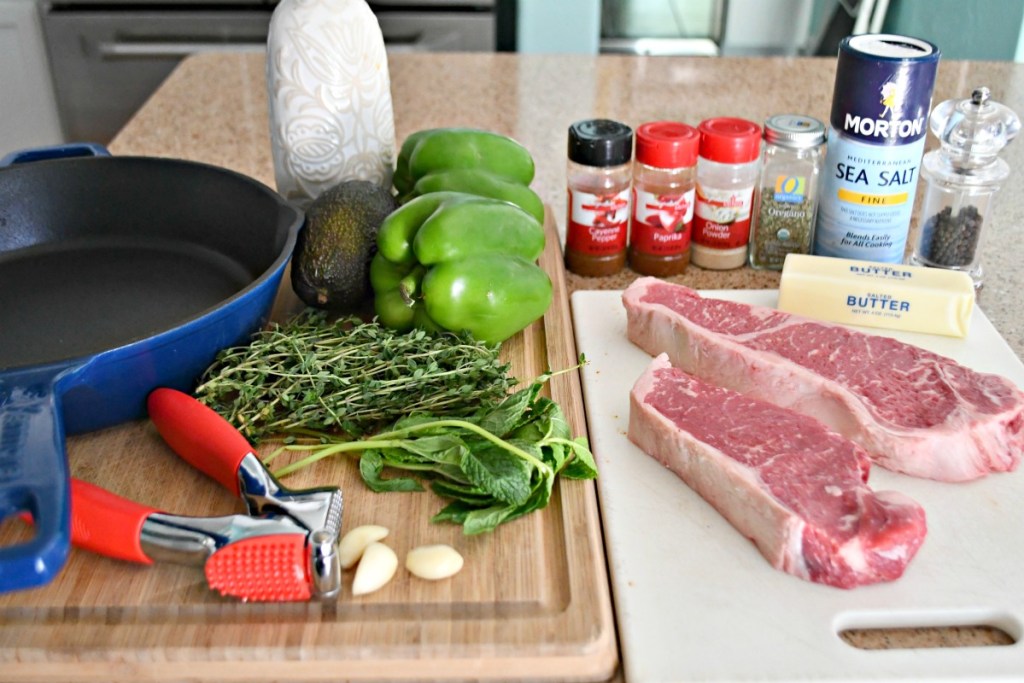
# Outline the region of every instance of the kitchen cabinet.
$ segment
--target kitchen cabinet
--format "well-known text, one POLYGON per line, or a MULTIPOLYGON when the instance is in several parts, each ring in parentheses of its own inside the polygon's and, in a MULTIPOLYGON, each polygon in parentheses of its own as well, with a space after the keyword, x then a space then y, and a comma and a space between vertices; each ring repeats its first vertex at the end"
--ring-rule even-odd
POLYGON ((38 12, 34 0, 0 0, 0 105, 0 155, 28 147, 61 143, 62 138, 38 12))

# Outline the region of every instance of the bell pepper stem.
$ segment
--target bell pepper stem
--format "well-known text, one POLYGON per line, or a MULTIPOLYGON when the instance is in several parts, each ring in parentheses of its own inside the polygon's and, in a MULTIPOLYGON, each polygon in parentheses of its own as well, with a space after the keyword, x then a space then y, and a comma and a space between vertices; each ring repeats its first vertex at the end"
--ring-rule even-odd
POLYGON ((411 307, 415 304, 415 299, 419 292, 421 282, 426 270, 423 266, 418 265, 407 275, 401 279, 398 286, 398 290, 404 302, 411 307))

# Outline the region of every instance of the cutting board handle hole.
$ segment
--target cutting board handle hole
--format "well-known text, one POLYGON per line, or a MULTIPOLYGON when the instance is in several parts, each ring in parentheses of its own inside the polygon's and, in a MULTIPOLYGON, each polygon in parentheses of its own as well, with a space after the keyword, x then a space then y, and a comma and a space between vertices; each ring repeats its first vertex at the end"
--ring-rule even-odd
POLYGON ((864 650, 942 648, 1014 645, 1018 640, 1003 629, 993 625, 963 625, 961 626, 932 626, 889 628, 851 628, 838 631, 839 637, 850 646, 864 650))

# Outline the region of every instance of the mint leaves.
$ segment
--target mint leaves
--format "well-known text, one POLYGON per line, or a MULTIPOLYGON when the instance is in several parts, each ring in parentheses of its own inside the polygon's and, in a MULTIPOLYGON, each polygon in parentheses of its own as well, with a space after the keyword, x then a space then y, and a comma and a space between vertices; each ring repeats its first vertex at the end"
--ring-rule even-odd
POLYGON ((321 459, 343 453, 359 453, 359 468, 363 481, 375 492, 421 491, 427 483, 433 492, 450 501, 431 521, 460 524, 467 535, 492 531, 499 525, 547 506, 557 477, 591 479, 597 476, 596 464, 584 437, 573 438, 560 405, 539 393, 553 373, 540 375, 531 385, 507 396, 503 401, 472 416, 460 418, 415 415, 397 420, 390 428, 364 440, 287 445, 267 458, 267 464, 283 451, 307 451, 311 454, 274 472, 275 476, 284 476, 321 459))

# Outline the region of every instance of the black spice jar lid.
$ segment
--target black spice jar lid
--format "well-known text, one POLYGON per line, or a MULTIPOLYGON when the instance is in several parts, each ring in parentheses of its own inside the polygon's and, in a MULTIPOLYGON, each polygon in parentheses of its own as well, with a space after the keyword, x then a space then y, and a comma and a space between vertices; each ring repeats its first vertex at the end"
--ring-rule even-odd
POLYGON ((630 162, 632 157, 633 131, 629 126, 613 120, 605 119, 589 119, 574 123, 569 127, 568 142, 568 158, 572 161, 583 165, 600 167, 617 166, 630 162))

